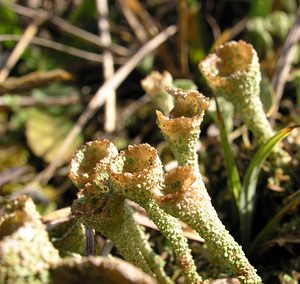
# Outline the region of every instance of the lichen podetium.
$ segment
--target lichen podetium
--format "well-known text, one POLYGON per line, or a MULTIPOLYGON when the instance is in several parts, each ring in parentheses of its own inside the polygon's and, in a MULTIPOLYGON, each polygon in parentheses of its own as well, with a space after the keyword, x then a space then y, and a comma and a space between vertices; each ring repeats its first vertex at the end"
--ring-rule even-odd
POLYGON ((162 196, 159 192, 156 192, 155 200, 160 204, 162 208, 175 217, 179 218, 191 226, 204 238, 208 248, 213 255, 221 260, 225 266, 229 266, 242 283, 253 284, 261 283, 260 277, 256 274, 256 270, 251 265, 247 259, 242 249, 226 229, 220 220, 212 204, 202 179, 198 164, 197 145, 200 132, 200 127, 204 112, 208 106, 208 99, 197 91, 187 91, 171 88, 167 88, 168 92, 175 95, 175 105, 168 118, 157 111, 158 125, 171 148, 180 165, 186 167, 180 167, 165 175, 165 185, 162 196))
POLYGON ((229 268, 237 276, 241 283, 253 284, 262 283, 253 266, 248 261, 242 249, 226 229, 219 218, 214 208, 211 203, 211 200, 203 183, 190 165, 186 165, 175 169, 165 175, 165 185, 164 195, 157 198, 159 205, 169 213, 185 222, 193 228, 203 237, 208 248, 213 257, 219 260, 222 265, 229 268))
POLYGON ((109 170, 110 178, 114 188, 120 194, 121 194, 137 203, 145 209, 149 216, 169 242, 174 252, 177 263, 182 272, 185 277, 185 283, 201 283, 202 279, 197 273, 195 264, 188 245, 187 240, 184 236, 179 220, 165 212, 155 201, 154 196, 159 193, 163 186, 163 170, 161 162, 157 154, 156 149, 147 144, 140 144, 142 145, 129 146, 127 150, 123 151, 110 163, 109 170))
POLYGON ((117 156, 118 152, 113 143, 106 140, 96 140, 87 143, 78 150, 73 159, 71 165, 70 177, 74 183, 81 189, 78 195, 78 199, 73 202, 72 209, 72 213, 87 226, 92 228, 101 233, 106 237, 112 240, 119 252, 127 260, 138 266, 151 275, 156 277, 159 283, 169 284, 173 283, 163 270, 163 261, 153 252, 141 227, 137 225, 133 218, 132 211, 125 200, 123 196, 113 191, 109 184, 108 180, 107 167, 113 157, 117 156))
MULTIPOLYGON (((235 108, 240 114, 244 122, 252 133, 256 142, 261 145, 267 142, 274 134, 274 132, 268 120, 264 111, 262 102, 260 98, 260 87, 261 75, 259 62, 257 54, 252 45, 241 40, 237 42, 233 41, 226 43, 218 48, 199 63, 199 68, 211 89, 216 96, 222 96, 233 104, 235 108)), ((282 158, 276 159, 279 163, 289 161, 288 154, 278 147, 275 147, 273 151, 282 158)))

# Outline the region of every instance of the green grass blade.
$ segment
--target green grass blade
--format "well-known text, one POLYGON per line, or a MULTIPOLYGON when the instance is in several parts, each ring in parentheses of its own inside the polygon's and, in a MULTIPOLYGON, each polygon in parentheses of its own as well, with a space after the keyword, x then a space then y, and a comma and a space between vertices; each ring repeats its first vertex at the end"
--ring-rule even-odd
POLYGON ((280 221, 288 212, 300 205, 300 190, 299 190, 295 192, 295 193, 288 197, 288 201, 286 205, 269 221, 256 237, 252 243, 248 251, 250 255, 256 251, 258 245, 264 240, 265 240, 268 235, 280 221))
POLYGON ((278 132, 272 137, 265 144, 261 146, 252 159, 250 164, 247 169, 243 182, 242 189, 240 197, 240 220, 242 240, 243 245, 247 246, 249 243, 251 235, 252 219, 254 208, 254 195, 255 197, 257 183, 260 171, 263 164, 266 159, 271 153, 275 146, 286 137, 288 136, 291 131, 295 128, 300 126, 294 126, 285 128, 278 132))
POLYGON ((228 176, 228 187, 235 200, 236 207, 239 208, 239 204, 241 189, 241 185, 240 178, 237 167, 235 163, 234 159, 229 142, 227 133, 224 121, 221 113, 219 107, 217 100, 216 101, 216 106, 217 116, 216 118, 220 133, 221 139, 221 144, 224 155, 224 161, 228 176))

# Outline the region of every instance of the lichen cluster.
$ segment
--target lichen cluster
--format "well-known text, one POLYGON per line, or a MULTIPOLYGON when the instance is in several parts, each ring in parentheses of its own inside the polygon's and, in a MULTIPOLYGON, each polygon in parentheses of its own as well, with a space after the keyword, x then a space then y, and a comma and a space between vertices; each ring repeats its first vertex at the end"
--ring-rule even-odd
POLYGON ((83 257, 82 244, 84 237, 82 233, 82 225, 78 225, 77 220, 72 219, 60 224, 51 232, 52 236, 50 239, 31 198, 25 195, 21 195, 14 199, 0 199, 0 284, 55 284, 64 283, 68 284, 81 283, 109 283, 113 284, 122 283, 135 284, 133 283, 155 284, 155 279, 141 270, 130 264, 114 257, 83 257), (50 240, 52 240, 58 249, 55 248, 50 240))
POLYGON ((162 163, 157 153, 156 149, 147 144, 130 146, 125 150, 118 153, 112 144, 105 140, 101 140, 90 142, 81 148, 75 156, 72 163, 71 178, 77 186, 81 189, 72 207, 72 212, 77 216, 87 225, 101 232, 114 241, 116 246, 126 259, 132 262, 156 276, 159 283, 165 283, 169 280, 162 271, 162 265, 157 269, 157 262, 150 264, 142 249, 139 239, 146 240, 143 236, 136 237, 136 232, 141 230, 134 229, 128 232, 128 228, 139 228, 133 222, 131 213, 126 211, 126 199, 130 199, 143 207, 161 232, 169 242, 174 252, 178 266, 185 277, 185 283, 203 283, 202 277, 197 274, 195 264, 190 252, 187 241, 183 234, 179 219, 187 223, 193 228, 204 238, 211 255, 232 272, 243 283, 252 284, 261 282, 260 278, 247 259, 241 247, 235 241, 219 219, 204 185, 198 166, 198 142, 201 124, 205 111, 210 104, 207 98, 195 90, 189 91, 168 87, 164 90, 174 97, 175 106, 166 116, 157 110, 157 118, 158 124, 165 138, 179 163, 177 168, 168 173, 164 173, 162 163), (94 149, 93 145, 109 145, 108 150, 111 146, 114 150, 104 151, 104 155, 98 155, 101 151, 94 149), (156 269, 162 274, 159 278, 156 269), (125 246, 131 250, 126 251, 125 246))

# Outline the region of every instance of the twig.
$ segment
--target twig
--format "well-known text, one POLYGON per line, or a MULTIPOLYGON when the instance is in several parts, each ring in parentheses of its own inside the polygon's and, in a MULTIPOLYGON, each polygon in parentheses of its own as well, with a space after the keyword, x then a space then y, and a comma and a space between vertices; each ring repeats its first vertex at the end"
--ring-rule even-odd
MULTIPOLYGON (((70 55, 85 59, 90 61, 102 63, 104 61, 103 60, 102 56, 92 52, 86 51, 69 46, 56 42, 47 39, 36 37, 35 37, 31 40, 31 44, 33 44, 53 49, 62 52, 70 54, 70 55)), ((0 35, 0 41, 17 41, 19 40, 21 36, 19 35, 12 35, 9 34, 5 35, 0 35)), ((124 64, 124 59, 122 58, 118 59, 115 60, 120 64, 124 64)))
POLYGON ((55 158, 44 171, 43 171, 29 184, 22 191, 30 190, 28 189, 36 182, 47 183, 54 173, 57 167, 61 165, 62 161, 61 157, 62 157, 65 151, 73 142, 77 135, 81 132, 83 128, 89 120, 95 113, 98 108, 104 103, 108 94, 112 91, 116 89, 131 72, 137 65, 145 56, 153 51, 171 36, 175 34, 177 30, 176 26, 172 25, 174 26, 170 26, 166 29, 153 38, 144 45, 128 60, 126 64, 119 68, 112 77, 103 84, 99 89, 84 111, 63 142, 55 158))
MULTIPOLYGON (((155 36, 159 31, 158 25, 155 22, 155 21, 148 12, 138 0, 123 0, 124 4, 123 3, 124 8, 129 9, 131 16, 135 18, 136 21, 139 26, 136 28, 140 28, 147 40, 153 36, 155 36)), ((177 66, 175 66, 173 58, 170 56, 170 52, 166 45, 159 46, 159 51, 156 55, 161 59, 165 66, 168 66, 168 70, 174 75, 179 74, 177 66)), ((132 27, 133 31, 135 29, 132 27)))
POLYGON ((131 28, 134 32, 137 38, 140 42, 144 43, 147 41, 148 37, 148 36, 143 26, 139 21, 130 8, 126 0, 119 0, 119 3, 122 8, 122 11, 127 21, 131 28))
MULTIPOLYGON (((97 35, 91 33, 77 27, 71 24, 67 21, 63 19, 56 16, 53 16, 47 12, 47 16, 50 22, 51 22, 55 25, 61 30, 91 43, 98 46, 98 47, 103 48, 109 50, 114 53, 121 56, 128 56, 130 52, 124 47, 116 44, 112 44, 109 46, 105 46, 101 44, 97 35)), ((40 11, 41 10, 36 10, 13 3, 9 3, 9 7, 19 14, 27 17, 36 18, 40 11)), ((42 10, 43 12, 47 11, 42 10)))
POLYGON ((29 44, 32 39, 36 34, 38 30, 38 26, 43 22, 45 18, 44 15, 39 15, 26 29, 24 33, 21 37, 19 41, 16 45, 14 49, 7 60, 4 66, 0 72, 0 82, 3 82, 8 76, 11 70, 15 65, 29 44))
POLYGON ((141 21, 146 31, 147 30, 149 34, 149 35, 154 36, 159 32, 159 30, 150 14, 149 13, 143 6, 139 0, 127 0, 127 2, 131 9, 141 21))
POLYGON ((93 229, 87 227, 85 228, 86 240, 86 256, 94 255, 94 244, 95 240, 94 233, 93 229))
MULTIPOLYGON (((108 9, 107 0, 97 0, 97 7, 99 15, 98 28, 99 28, 100 36, 101 43, 106 46, 110 46, 111 42, 110 30, 108 18, 108 9)), ((116 125, 116 92, 112 91, 107 97, 104 110, 104 130, 107 132, 114 132, 116 125)), ((112 54, 109 50, 104 50, 103 55, 103 67, 104 79, 107 80, 114 75, 114 59, 112 54)))
POLYGON ((66 81, 71 79, 71 74, 65 71, 60 69, 50 71, 46 72, 37 71, 21 77, 15 78, 8 78, 5 82, 0 83, 0 95, 7 93, 14 93, 25 92, 29 90, 47 85, 54 82, 66 81))
POLYGON ((21 167, 10 168, 1 172, 0 173, 0 187, 10 182, 19 182, 20 177, 32 171, 32 167, 30 166, 19 166, 21 167))
POLYGON ((244 18, 233 26, 231 28, 225 29, 215 42, 212 49, 214 49, 226 42, 232 39, 244 30, 248 22, 248 18, 244 18))
POLYGON ((76 95, 61 96, 53 97, 49 97, 41 99, 39 99, 29 96, 5 95, 1 97, 0 98, 0 107, 6 107, 11 108, 15 106, 22 107, 43 106, 66 106, 78 103, 80 100, 80 96, 76 95))
POLYGON ((287 79, 289 74, 296 49, 296 45, 300 38, 300 6, 297 12, 297 17, 294 24, 289 33, 282 49, 278 58, 275 71, 272 80, 272 85, 274 89, 275 95, 275 101, 268 114, 271 118, 271 122, 274 123, 275 117, 278 110, 282 95, 285 83, 287 79))
POLYGON ((179 25, 178 36, 179 56, 180 67, 182 75, 187 75, 188 71, 188 46, 187 41, 188 33, 187 35, 188 27, 188 20, 187 22, 188 14, 188 5, 186 0, 179 0, 178 4, 179 22, 178 27, 179 25))
MULTIPOLYGON (((42 222, 46 225, 47 229, 48 230, 52 229, 56 226, 71 219, 71 210, 69 206, 64 208, 60 209, 50 213, 47 215, 41 218, 42 222)), ((158 230, 157 226, 150 220, 146 213, 144 209, 132 201, 128 200, 129 206, 133 209, 134 213, 134 218, 136 222, 140 225, 156 230, 158 230)), ((200 237, 197 233, 184 223, 181 222, 184 233, 185 236, 190 239, 195 241, 204 242, 203 238, 200 237)))

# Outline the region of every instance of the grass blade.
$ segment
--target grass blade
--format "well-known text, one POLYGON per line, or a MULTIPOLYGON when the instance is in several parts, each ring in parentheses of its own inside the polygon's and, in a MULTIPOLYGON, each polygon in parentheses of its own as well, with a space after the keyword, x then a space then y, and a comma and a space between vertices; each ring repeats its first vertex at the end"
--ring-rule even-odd
POLYGON ((290 210, 294 209, 298 206, 300 205, 300 190, 298 190, 290 196, 288 198, 289 201, 287 203, 265 226, 256 237, 252 243, 249 249, 249 254, 251 254, 255 251, 256 251, 257 247, 261 242, 261 241, 265 240, 267 236, 274 228, 279 222, 290 210))
POLYGON ((247 169, 243 182, 242 189, 240 197, 240 220, 242 239, 243 246, 247 246, 249 243, 251 235, 252 219, 254 208, 254 198, 258 179, 261 168, 265 160, 269 156, 276 145, 285 138, 286 138, 293 129, 300 126, 294 126, 285 128, 278 132, 272 137, 263 145, 259 149, 256 153, 247 169))
POLYGON ((224 155, 225 166, 228 174, 228 187, 235 200, 236 207, 239 208, 239 204, 241 189, 241 185, 240 178, 237 167, 235 163, 234 159, 229 142, 227 133, 224 121, 218 104, 217 99, 216 100, 216 110, 217 116, 216 118, 220 133, 221 139, 221 144, 224 155))

